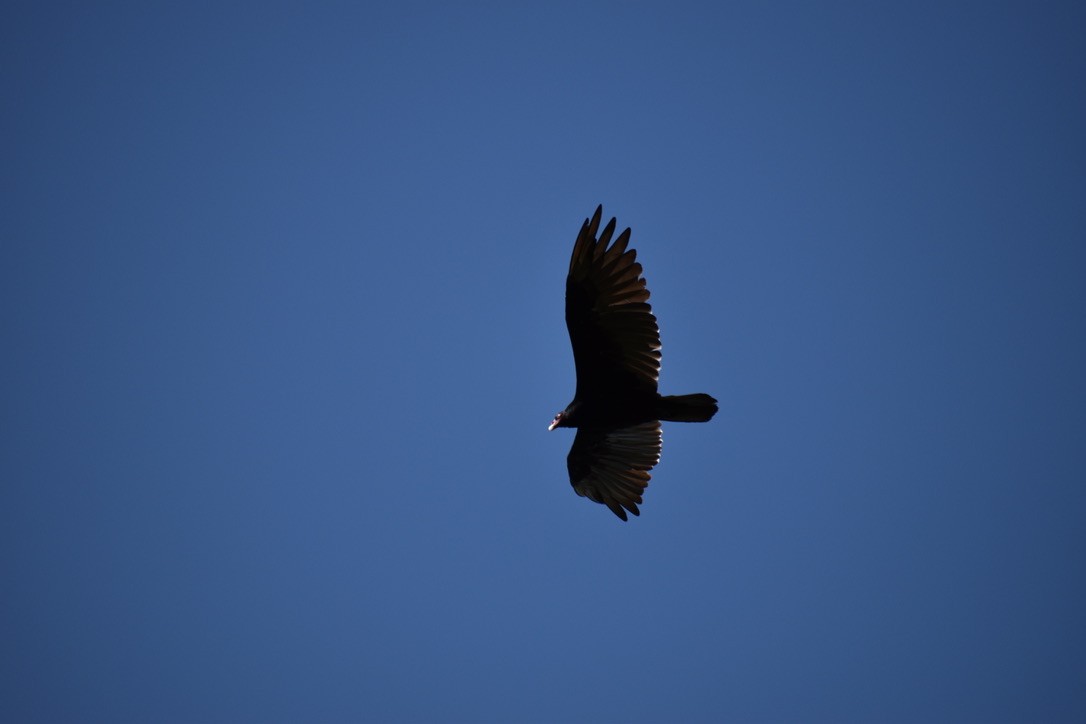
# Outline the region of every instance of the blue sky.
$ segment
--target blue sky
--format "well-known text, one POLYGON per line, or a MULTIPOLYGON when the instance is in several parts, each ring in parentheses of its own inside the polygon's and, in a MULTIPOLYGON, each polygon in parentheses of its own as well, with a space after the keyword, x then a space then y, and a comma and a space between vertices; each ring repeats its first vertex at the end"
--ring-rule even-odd
POLYGON ((1070 722, 1086 719, 1086 60, 1081 3, 739 3, 701 4, 11 3, 0 12, 1 119, 0 282, 3 382, 0 410, 0 720, 27 722, 555 721, 1070 722), (641 517, 626 524, 571 491, 564 462, 573 433, 545 428, 574 392, 573 362, 563 321, 564 272, 578 227, 598 204, 632 230, 663 332, 662 392, 711 392, 722 409, 709 425, 670 425, 641 517))

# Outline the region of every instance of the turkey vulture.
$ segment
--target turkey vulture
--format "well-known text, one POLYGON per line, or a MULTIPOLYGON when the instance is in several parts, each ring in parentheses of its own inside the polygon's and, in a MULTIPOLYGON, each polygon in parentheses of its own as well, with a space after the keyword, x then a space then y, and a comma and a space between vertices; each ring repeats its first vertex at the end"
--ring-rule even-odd
POLYGON ((613 217, 597 238, 603 208, 599 205, 590 221, 586 219, 575 242, 566 283, 566 320, 574 355, 577 380, 574 400, 556 415, 548 428, 569 427, 579 428, 566 461, 571 484, 578 495, 605 505, 625 522, 628 511, 636 516, 653 467, 658 463, 662 446, 661 421, 708 422, 718 410, 717 401, 706 393, 663 397, 657 392, 661 346, 657 322, 648 302, 650 295, 634 250, 627 248, 631 233, 628 227, 608 246, 617 224, 613 217))

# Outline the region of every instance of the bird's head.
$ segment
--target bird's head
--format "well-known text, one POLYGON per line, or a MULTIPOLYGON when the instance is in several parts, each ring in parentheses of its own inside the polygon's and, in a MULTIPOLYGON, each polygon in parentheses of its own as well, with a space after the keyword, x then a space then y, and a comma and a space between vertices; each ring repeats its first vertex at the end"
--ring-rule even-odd
POLYGON ((578 412, 580 405, 579 401, 574 399, 565 409, 557 413, 547 429, 552 430, 558 427, 577 427, 579 423, 580 419, 578 412))
POLYGON ((548 427, 548 430, 552 430, 559 426, 563 426, 566 416, 566 411, 561 411, 556 414, 554 418, 548 427))

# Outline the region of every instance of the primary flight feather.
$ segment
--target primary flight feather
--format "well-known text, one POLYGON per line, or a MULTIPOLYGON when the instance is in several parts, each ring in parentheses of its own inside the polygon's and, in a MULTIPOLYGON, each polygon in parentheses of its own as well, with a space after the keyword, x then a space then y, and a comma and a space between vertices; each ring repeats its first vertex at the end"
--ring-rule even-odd
POLYGON ((576 493, 606 506, 625 522, 628 512, 637 515, 653 467, 658 463, 662 444, 660 421, 706 422, 717 412, 717 401, 706 393, 662 397, 657 390, 661 353, 659 330, 648 300, 650 295, 634 250, 628 248, 631 233, 629 227, 611 242, 617 223, 613 217, 597 238, 603 207, 599 206, 591 219, 586 219, 575 242, 566 283, 566 320, 574 355, 577 380, 574 400, 555 416, 549 428, 570 427, 579 428, 567 459, 570 481, 576 493))

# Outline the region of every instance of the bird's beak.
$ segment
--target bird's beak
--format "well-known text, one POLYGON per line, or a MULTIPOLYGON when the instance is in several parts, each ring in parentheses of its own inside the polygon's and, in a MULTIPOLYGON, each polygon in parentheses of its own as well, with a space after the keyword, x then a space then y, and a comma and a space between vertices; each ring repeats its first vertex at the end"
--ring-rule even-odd
POLYGON ((552 422, 548 425, 548 431, 553 431, 557 427, 560 420, 560 416, 556 416, 552 422))

